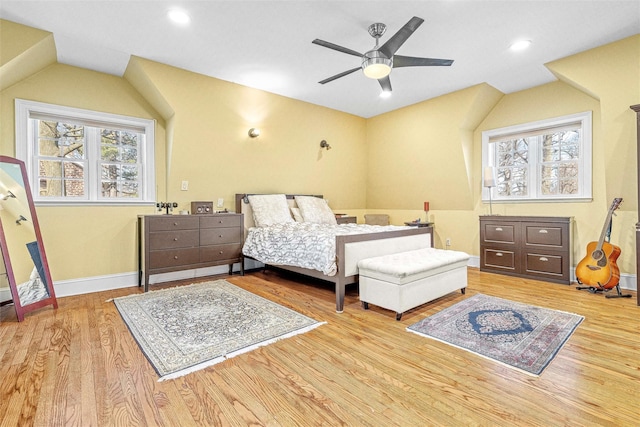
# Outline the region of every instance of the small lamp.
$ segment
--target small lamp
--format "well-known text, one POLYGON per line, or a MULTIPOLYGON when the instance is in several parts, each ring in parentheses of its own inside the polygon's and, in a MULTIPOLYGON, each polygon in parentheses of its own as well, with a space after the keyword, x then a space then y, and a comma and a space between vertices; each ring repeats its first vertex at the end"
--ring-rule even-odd
POLYGON ((426 222, 429 222, 429 216, 428 218, 429 208, 429 203, 430 202, 426 201, 424 203, 424 209, 426 218, 426 222))
POLYGON ((256 128, 250 128, 248 132, 248 134, 251 138, 255 138, 259 136, 260 134, 260 129, 256 128))
POLYGON ((492 188, 496 186, 495 174, 495 170, 493 166, 488 166, 484 168, 483 182, 483 186, 487 188, 489 192, 490 206, 490 215, 492 215, 492 188))

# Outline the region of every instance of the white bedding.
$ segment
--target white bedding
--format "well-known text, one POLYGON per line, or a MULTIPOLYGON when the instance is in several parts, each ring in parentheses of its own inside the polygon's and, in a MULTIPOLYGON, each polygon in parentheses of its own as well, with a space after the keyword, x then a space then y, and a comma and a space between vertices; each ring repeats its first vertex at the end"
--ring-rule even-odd
POLYGON ((249 229, 243 248, 243 254, 265 264, 276 265, 286 265, 317 270, 328 276, 333 276, 337 273, 335 237, 339 235, 360 234, 406 229, 406 226, 384 226, 357 224, 345 224, 333 225, 302 222, 271 225, 267 227, 253 227, 249 229))

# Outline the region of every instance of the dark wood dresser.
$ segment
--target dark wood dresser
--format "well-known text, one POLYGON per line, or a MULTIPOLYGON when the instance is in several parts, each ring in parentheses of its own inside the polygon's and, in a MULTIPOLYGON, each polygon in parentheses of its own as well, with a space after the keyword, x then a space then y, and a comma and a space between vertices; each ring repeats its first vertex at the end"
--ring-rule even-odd
POLYGON ((138 217, 139 287, 144 283, 145 292, 148 291, 150 275, 175 271, 194 269, 229 264, 229 274, 232 273, 234 263, 240 263, 240 273, 244 274, 242 251, 244 235, 242 214, 223 213, 206 215, 146 215, 138 217))
POLYGON ((572 252, 572 235, 573 221, 572 217, 509 216, 498 216, 480 216, 480 270, 484 271, 542 280, 565 284, 571 284, 572 252))

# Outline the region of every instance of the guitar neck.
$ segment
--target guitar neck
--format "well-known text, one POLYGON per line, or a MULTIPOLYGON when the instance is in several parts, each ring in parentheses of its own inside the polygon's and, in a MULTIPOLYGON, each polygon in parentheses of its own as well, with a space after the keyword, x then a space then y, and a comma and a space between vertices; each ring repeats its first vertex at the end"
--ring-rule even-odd
POLYGON ((609 210, 601 232, 596 249, 599 252, 602 248, 607 231, 611 222, 612 216, 614 212, 617 208, 622 200, 623 199, 615 199, 611 206, 609 210))
POLYGON ((601 250, 604 243, 604 241, 611 219, 612 215, 612 211, 609 211, 599 238, 598 243, 596 250, 601 250))

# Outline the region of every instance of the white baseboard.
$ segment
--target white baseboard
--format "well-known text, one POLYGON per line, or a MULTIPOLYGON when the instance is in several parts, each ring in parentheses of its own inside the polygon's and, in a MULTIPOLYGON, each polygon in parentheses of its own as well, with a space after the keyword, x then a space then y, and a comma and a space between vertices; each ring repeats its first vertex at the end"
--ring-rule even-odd
MULTIPOLYGON (((628 274, 620 274, 620 288, 623 289, 633 291, 637 291, 637 286, 636 275, 628 274)), ((480 260, 479 256, 470 256, 467 266, 479 268, 480 266, 480 260)), ((575 270, 575 265, 571 272, 571 281, 576 283, 575 270)))
MULTIPOLYGON (((54 281, 54 288, 57 298, 122 288, 138 287, 138 272, 125 273, 59 281, 54 281)), ((154 284, 177 280, 181 280, 228 273, 228 265, 191 270, 187 270, 161 274, 151 276, 149 282, 154 284)), ((621 274, 620 281, 620 287, 625 290, 636 291, 636 276, 629 274, 621 274)), ((0 301, 12 300, 9 288, 0 288, 0 301)), ((262 264, 248 258, 245 262, 245 269, 261 268, 262 264)), ((479 256, 470 256, 467 266, 479 268, 480 263, 479 256)), ((239 264, 235 264, 233 272, 239 272, 239 264)), ((572 272, 572 281, 575 281, 575 268, 572 272)))

